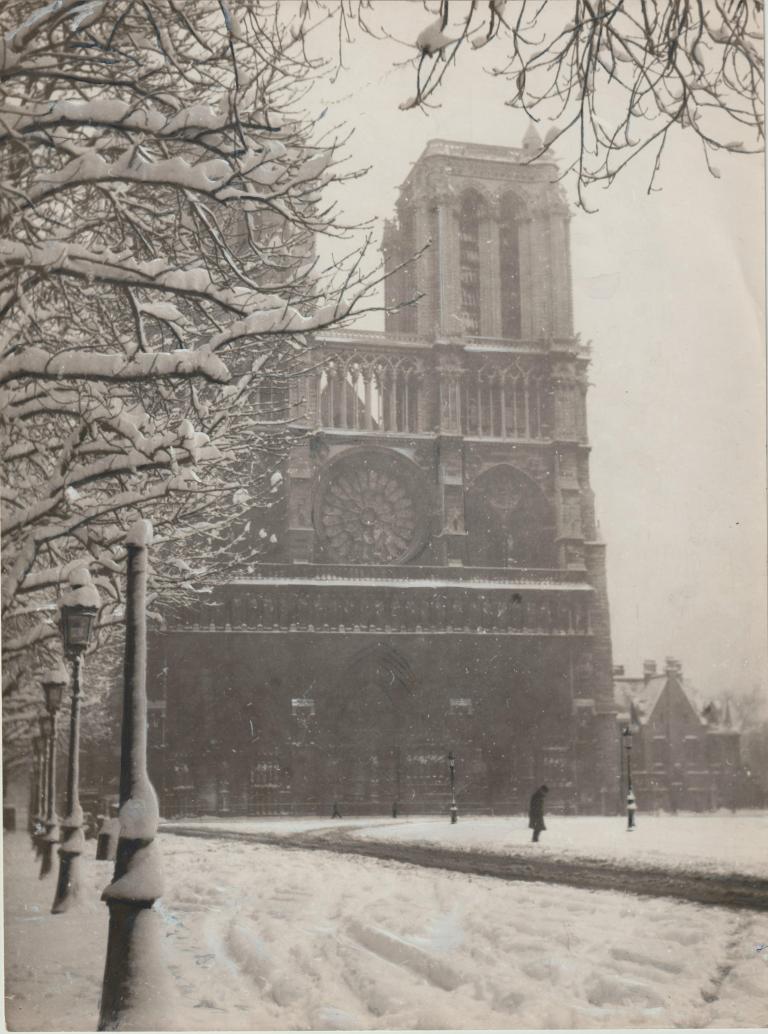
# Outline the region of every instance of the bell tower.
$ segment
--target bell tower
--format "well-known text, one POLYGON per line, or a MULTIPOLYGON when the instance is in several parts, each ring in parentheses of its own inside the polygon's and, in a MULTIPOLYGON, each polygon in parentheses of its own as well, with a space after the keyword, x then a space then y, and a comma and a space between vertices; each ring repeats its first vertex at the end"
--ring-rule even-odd
POLYGON ((394 274, 387 282, 388 331, 451 338, 455 336, 514 341, 571 337, 573 330, 568 230, 570 214, 557 180, 556 166, 548 160, 533 160, 542 147, 535 129, 530 127, 521 150, 432 140, 402 185, 394 219, 385 226, 384 251, 388 268, 392 271, 427 243, 431 245, 419 263, 394 274), (415 306, 406 303, 417 294, 425 297, 415 306))
MULTIPOLYGON (((531 128, 519 148, 431 140, 402 185, 394 216, 383 237, 388 314, 385 331, 346 330, 328 333, 316 342, 316 367, 292 383, 293 405, 303 405, 302 429, 284 472, 286 515, 274 556, 242 581, 214 588, 201 616, 186 615, 164 635, 165 667, 188 693, 214 659, 223 667, 233 706, 249 716, 229 737, 235 745, 227 756, 227 807, 247 812, 282 807, 323 811, 335 799, 348 813, 447 807, 447 754, 452 751, 466 788, 464 808, 514 810, 523 807, 534 787, 546 780, 552 808, 600 811, 615 804, 617 758, 604 546, 598 536, 590 481, 586 410, 588 350, 573 332, 568 209, 554 166, 531 128)), ((168 732, 168 751, 210 811, 223 775, 185 754, 184 735, 168 732)))

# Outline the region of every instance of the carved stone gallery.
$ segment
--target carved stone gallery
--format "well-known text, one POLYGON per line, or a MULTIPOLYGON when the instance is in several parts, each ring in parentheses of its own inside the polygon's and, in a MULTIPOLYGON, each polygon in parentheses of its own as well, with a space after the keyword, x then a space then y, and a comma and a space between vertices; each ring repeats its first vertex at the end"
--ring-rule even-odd
POLYGON ((613 808, 617 764, 604 546, 598 536, 590 485, 586 411, 588 350, 573 333, 567 208, 550 161, 531 161, 531 139, 520 149, 432 140, 402 185, 396 212, 384 235, 388 316, 385 331, 337 330, 314 343, 312 367, 286 388, 297 425, 296 442, 283 472, 284 496, 274 548, 253 574, 202 595, 199 609, 178 613, 151 641, 157 698, 152 702, 151 754, 165 814, 325 812, 336 802, 345 814, 440 811, 448 806, 447 755, 453 752, 463 807, 484 811, 519 811, 537 784, 548 783, 552 810, 599 811, 613 808), (403 266, 428 240, 432 244, 418 261, 403 266))

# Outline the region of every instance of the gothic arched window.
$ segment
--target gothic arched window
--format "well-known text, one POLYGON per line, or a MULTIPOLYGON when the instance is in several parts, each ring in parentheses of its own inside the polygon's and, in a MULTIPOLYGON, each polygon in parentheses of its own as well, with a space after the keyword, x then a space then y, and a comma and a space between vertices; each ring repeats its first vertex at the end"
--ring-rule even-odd
POLYGON ((287 378, 277 375, 266 374, 259 385, 256 404, 259 422, 267 423, 285 421, 289 414, 289 398, 287 378))
POLYGON ((320 420, 321 426, 330 427, 337 425, 336 414, 338 403, 338 363, 332 359, 319 374, 318 381, 320 420))
POLYGON ((477 336, 480 332, 480 229, 479 225, 484 213, 484 205, 482 200, 475 192, 468 191, 463 195, 459 213, 459 255, 461 298, 461 315, 466 333, 477 336))
POLYGON ((416 370, 409 361, 398 365, 395 376, 395 426, 391 430, 406 431, 418 431, 418 375, 416 370))
POLYGON ((499 465, 480 475, 468 491, 465 505, 468 559, 470 564, 477 566, 549 567, 552 559, 554 530, 552 509, 538 485, 523 472, 507 465, 499 465))
POLYGON ((514 195, 508 194, 502 199, 499 229, 499 257, 502 337, 520 339, 522 326, 521 315, 520 266, 519 228, 521 214, 519 201, 514 195))
POLYGON ((533 438, 543 437, 544 433, 544 416, 543 411, 542 388, 541 380, 535 376, 530 376, 528 380, 528 396, 529 436, 533 438))

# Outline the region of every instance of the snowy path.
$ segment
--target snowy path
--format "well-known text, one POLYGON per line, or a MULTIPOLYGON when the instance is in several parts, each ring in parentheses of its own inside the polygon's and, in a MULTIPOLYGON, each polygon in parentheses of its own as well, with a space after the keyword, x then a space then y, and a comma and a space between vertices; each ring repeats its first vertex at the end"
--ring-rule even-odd
MULTIPOLYGON (((364 858, 230 841, 192 839, 163 834, 159 837, 168 890, 160 905, 165 930, 164 947, 178 996, 157 1016, 157 1030, 598 1028, 761 1027, 768 1014, 768 919, 762 914, 534 883, 521 884, 364 858)), ((85 900, 81 914, 49 915, 53 880, 37 881, 27 837, 17 834, 5 837, 7 1023, 15 1030, 94 1030, 106 939, 107 912, 97 899, 110 874, 110 863, 85 859, 85 900)))
POLYGON ((169 823, 163 828, 179 836, 242 841, 291 848, 328 851, 343 854, 359 855, 416 866, 508 880, 561 884, 591 890, 611 890, 655 897, 670 897, 698 903, 768 912, 768 880, 749 875, 696 872, 647 866, 637 866, 584 858, 571 858, 541 854, 536 845, 526 852, 518 849, 505 853, 468 851, 421 843, 357 839, 358 828, 276 834, 205 828, 169 823))
MULTIPOLYGON (((639 815, 636 831, 628 835, 624 816, 547 816, 547 832, 534 851, 543 858, 584 859, 641 868, 749 875, 768 880, 768 816, 765 812, 639 815)), ((367 817, 330 821, 328 817, 228 817, 179 820, 181 825, 204 829, 267 834, 274 837, 332 829, 353 832, 355 837, 379 842, 421 844, 461 851, 506 854, 531 851, 527 818, 521 815, 503 816, 483 816, 461 815, 458 823, 452 826, 444 815, 399 818, 367 817)))

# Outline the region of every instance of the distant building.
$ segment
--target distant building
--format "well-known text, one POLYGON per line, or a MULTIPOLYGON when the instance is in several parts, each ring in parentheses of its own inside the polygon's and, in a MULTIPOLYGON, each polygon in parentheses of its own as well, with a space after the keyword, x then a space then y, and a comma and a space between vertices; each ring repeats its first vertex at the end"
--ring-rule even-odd
POLYGON ((623 667, 614 667, 614 691, 619 723, 617 743, 621 740, 621 730, 628 726, 632 732, 631 758, 633 786, 640 810, 704 810, 738 806, 743 801, 745 777, 740 760, 740 734, 732 725, 729 707, 710 703, 699 713, 690 687, 683 678, 682 667, 678 660, 668 657, 663 672, 658 672, 656 661, 644 661, 642 676, 626 676, 623 667))

